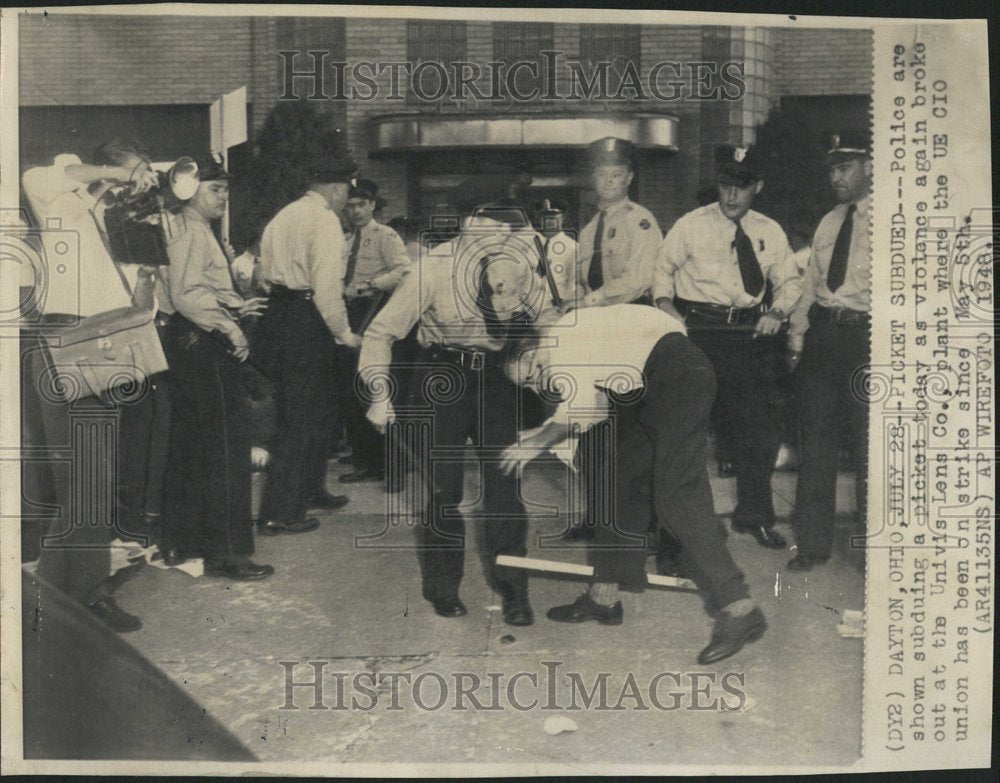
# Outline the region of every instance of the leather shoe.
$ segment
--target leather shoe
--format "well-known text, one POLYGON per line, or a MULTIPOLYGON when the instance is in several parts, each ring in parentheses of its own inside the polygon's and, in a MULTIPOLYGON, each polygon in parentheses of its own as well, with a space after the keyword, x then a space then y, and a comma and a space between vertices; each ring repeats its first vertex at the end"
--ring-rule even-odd
POLYGON ((95 617, 117 632, 121 633, 134 631, 140 629, 142 625, 141 619, 126 612, 120 608, 112 597, 106 596, 95 601, 87 607, 95 617))
POLYGON ((310 498, 307 503, 308 508, 331 510, 337 510, 347 505, 349 501, 349 497, 344 495, 334 495, 327 492, 323 492, 315 495, 310 498))
POLYGON ((767 624, 760 607, 756 607, 746 615, 736 617, 723 613, 715 623, 709 645, 701 651, 697 659, 699 664, 706 665, 722 660, 738 653, 745 645, 762 637, 767 628, 767 624))
POLYGON ((677 578, 688 578, 688 575, 684 572, 676 561, 671 558, 664 558, 658 559, 656 566, 658 575, 677 578))
POLYGON ((380 480, 380 477, 374 472, 364 468, 341 475, 338 480, 342 483, 355 483, 380 480))
POLYGON ((175 548, 170 548, 161 553, 162 557, 162 562, 169 567, 175 567, 186 562, 186 558, 175 548))
POLYGON ((263 565, 252 562, 248 557, 244 559, 213 561, 205 560, 205 575, 211 577, 224 577, 239 581, 254 581, 266 578, 274 573, 274 568, 269 565, 263 565))
POLYGON ((463 603, 456 597, 451 598, 444 598, 432 599, 432 604, 437 615, 448 618, 459 617, 466 615, 467 611, 463 603))
POLYGON ((800 552, 788 562, 786 569, 793 571, 810 571, 814 566, 824 564, 829 560, 829 556, 818 556, 800 552))
POLYGON ((752 525, 746 526, 738 524, 734 522, 732 526, 735 532, 751 534, 761 546, 773 549, 782 549, 786 547, 787 543, 784 537, 772 528, 761 525, 752 525))
POLYGON ((291 534, 308 532, 316 529, 319 525, 319 521, 314 517, 308 517, 304 519, 296 522, 280 522, 272 520, 267 520, 258 525, 258 530, 261 535, 268 536, 272 536, 286 533, 291 534))
POLYGON ((533 624, 534 620, 533 611, 529 603, 526 595, 520 594, 504 598, 502 607, 504 622, 509 625, 516 626, 529 626, 533 624))
POLYGON ((620 601, 609 607, 600 605, 593 601, 588 593, 584 593, 572 604, 553 607, 547 613, 548 618, 557 622, 578 623, 591 620, 595 620, 602 625, 621 625, 623 621, 623 609, 620 601))

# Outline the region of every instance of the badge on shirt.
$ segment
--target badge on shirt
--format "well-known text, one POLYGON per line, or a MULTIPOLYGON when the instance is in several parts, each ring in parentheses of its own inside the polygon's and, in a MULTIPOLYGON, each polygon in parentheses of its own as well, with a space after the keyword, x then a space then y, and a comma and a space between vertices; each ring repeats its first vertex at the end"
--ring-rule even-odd
POLYGON ((371 237, 367 238, 363 241, 362 246, 365 247, 369 246, 371 241, 371 237))
POLYGON ((765 244, 763 238, 759 239, 759 251, 763 252, 765 249, 765 244))
POLYGON ((646 230, 650 228, 652 223, 647 219, 643 218, 639 223, 640 228, 646 230))
POLYGON ((608 232, 607 235, 608 239, 612 239, 615 237, 616 233, 616 229, 615 227, 611 227, 608 232))

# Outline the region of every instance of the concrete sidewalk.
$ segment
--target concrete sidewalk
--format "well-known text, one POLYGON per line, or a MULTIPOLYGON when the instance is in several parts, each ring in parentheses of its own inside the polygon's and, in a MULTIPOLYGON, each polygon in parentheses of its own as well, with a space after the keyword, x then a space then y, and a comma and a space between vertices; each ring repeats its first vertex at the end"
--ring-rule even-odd
MULTIPOLYGON (((350 488, 351 503, 344 511, 323 514, 320 530, 298 536, 258 538, 256 560, 276 567, 276 576, 259 583, 235 583, 146 567, 118 592, 119 604, 143 618, 144 629, 124 637, 236 734, 262 760, 349 762, 406 762, 563 763, 579 769, 590 764, 845 765, 860 757, 862 641, 840 638, 835 629, 843 609, 864 609, 861 555, 843 547, 827 566, 803 575, 782 570, 793 552, 765 550, 747 536, 730 536, 730 545, 769 621, 768 634, 735 657, 711 667, 698 666, 694 658, 708 640, 712 623, 696 594, 659 589, 623 594, 625 624, 617 627, 559 625, 544 618, 549 606, 574 600, 583 583, 538 575, 530 580, 536 625, 515 629, 502 623, 499 597, 488 588, 478 553, 481 526, 471 521, 462 597, 470 612, 464 619, 442 619, 422 597, 411 517, 385 518, 385 497, 373 483, 350 488), (552 736, 545 731, 545 720, 556 716, 572 718, 577 730, 552 736), (310 682, 321 672, 322 694, 311 687, 291 688, 292 709, 285 709, 289 680, 310 682), (604 674, 606 698, 597 689, 588 708, 585 696, 604 674), (400 674, 395 706, 389 674, 400 674), (444 687, 447 704, 433 710, 444 687), (340 709, 354 697, 359 709, 340 709)), ((524 494, 530 502, 557 508, 565 503, 565 475, 560 464, 542 463, 527 469, 524 494)), ((538 536, 560 531, 566 517, 552 516, 532 522, 529 555, 585 563, 585 550, 578 545, 539 550, 538 536)), ((731 510, 734 480, 712 479, 718 509, 731 510)), ((795 474, 776 475, 779 514, 787 509, 795 474)), ((466 498, 477 498, 475 468, 467 470, 466 498)), ((842 481, 841 496, 850 497, 850 481, 842 481)))

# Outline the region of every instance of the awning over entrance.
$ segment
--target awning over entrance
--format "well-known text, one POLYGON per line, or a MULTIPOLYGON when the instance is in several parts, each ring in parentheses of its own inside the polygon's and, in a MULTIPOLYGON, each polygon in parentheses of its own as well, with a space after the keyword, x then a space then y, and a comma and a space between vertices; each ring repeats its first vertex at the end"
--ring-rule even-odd
POLYGON ((368 123, 369 156, 375 158, 416 151, 450 151, 466 149, 508 149, 582 148, 594 140, 607 136, 614 136, 631 140, 641 149, 677 152, 678 146, 679 120, 672 115, 637 113, 611 115, 580 112, 576 113, 526 114, 471 114, 449 115, 399 114, 371 118, 368 123))

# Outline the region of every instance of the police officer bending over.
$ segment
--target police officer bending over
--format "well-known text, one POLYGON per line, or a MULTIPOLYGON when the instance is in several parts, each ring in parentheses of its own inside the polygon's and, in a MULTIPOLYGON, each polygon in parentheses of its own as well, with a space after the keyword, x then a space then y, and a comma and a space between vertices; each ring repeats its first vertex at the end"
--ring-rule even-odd
MULTIPOLYGON (((434 484, 425 508, 422 546, 423 594, 441 617, 457 617, 467 613, 458 593, 464 569, 464 522, 456 509, 463 498, 463 467, 461 456, 470 435, 480 461, 487 546, 492 563, 498 554, 524 555, 527 520, 517 477, 499 471, 499 454, 517 438, 518 389, 503 372, 505 336, 497 327, 493 296, 484 279, 489 260, 510 229, 491 219, 472 217, 457 238, 427 250, 417 268, 405 277, 385 307, 365 331, 358 372, 370 388, 387 385, 393 342, 404 339, 415 324, 419 324, 417 339, 422 349, 421 366, 413 374, 408 402, 419 415, 433 417, 431 464, 424 471, 434 484)), ((494 567, 495 588, 501 593, 505 623, 528 626, 534 622, 523 570, 494 567)), ((375 399, 367 416, 381 431, 397 416, 391 399, 375 399)), ((533 232, 525 232, 521 252, 534 253, 533 232)))

